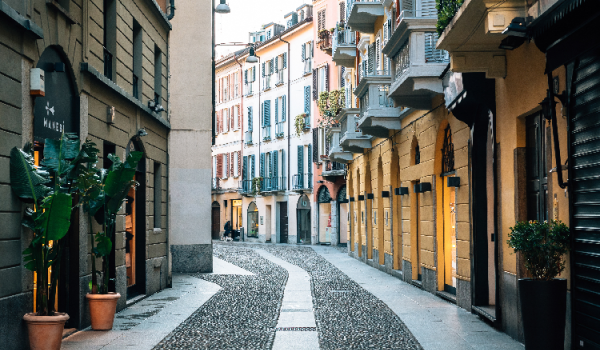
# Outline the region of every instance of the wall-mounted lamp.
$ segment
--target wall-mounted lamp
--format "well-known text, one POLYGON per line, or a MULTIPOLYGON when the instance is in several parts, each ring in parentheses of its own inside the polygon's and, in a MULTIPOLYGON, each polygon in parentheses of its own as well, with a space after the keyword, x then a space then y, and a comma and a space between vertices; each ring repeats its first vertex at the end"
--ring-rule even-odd
POLYGON ((146 128, 141 128, 137 131, 136 135, 139 137, 143 137, 148 135, 148 134, 145 129, 146 128))
POLYGON ((519 47, 525 42, 525 38, 517 36, 508 36, 502 40, 499 46, 499 49, 512 50, 513 50, 519 47))
POLYGON ((226 0, 220 0, 220 4, 215 8, 215 12, 221 14, 225 14, 230 13, 230 7, 226 4, 226 0))
POLYGON ((110 124, 114 124, 115 122, 115 117, 116 115, 114 106, 107 106, 107 123, 110 124))
POLYGON ((389 198, 390 196, 390 192, 388 191, 382 191, 382 198, 389 198))
POLYGON ((254 47, 250 47, 248 59, 247 57, 246 62, 249 63, 256 63, 259 61, 255 54, 255 50, 254 47))
POLYGON ((414 185, 414 192, 417 193, 423 193, 428 192, 432 190, 431 183, 425 182, 423 183, 422 183, 414 185))
POLYGON ((350 202, 354 202, 355 200, 355 198, 354 197, 350 197, 350 202))
POLYGON ((447 177, 447 186, 450 187, 460 187, 460 177, 455 176, 453 177, 447 177))
POLYGON ((359 195, 358 198, 359 201, 364 201, 364 195, 359 195))
POLYGON ((409 190, 408 187, 400 187, 395 189, 395 195, 405 195, 409 194, 409 190))
POLYGON ((370 200, 374 199, 374 194, 370 193, 371 194, 367 194, 367 199, 372 199, 370 200))
POLYGON ((525 38, 527 35, 527 18, 521 17, 514 17, 508 27, 503 30, 502 34, 510 36, 520 37, 525 38))

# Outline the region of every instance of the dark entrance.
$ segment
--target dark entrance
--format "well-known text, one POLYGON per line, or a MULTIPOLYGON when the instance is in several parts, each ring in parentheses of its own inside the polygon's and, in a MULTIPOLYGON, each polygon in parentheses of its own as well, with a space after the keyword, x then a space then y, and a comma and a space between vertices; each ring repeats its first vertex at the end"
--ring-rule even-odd
MULTIPOLYGON (((46 138, 57 139, 61 137, 62 132, 69 132, 79 135, 79 100, 71 66, 61 49, 57 47, 48 47, 43 52, 36 66, 44 71, 45 83, 45 96, 36 97, 34 111, 34 135, 36 158, 38 162, 42 160, 44 143, 46 138)), ((65 326, 67 328, 82 328, 81 324, 79 266, 79 211, 73 210, 71 217, 71 225, 68 233, 60 243, 63 251, 60 263, 60 269, 57 289, 58 295, 57 302, 57 311, 69 313, 70 317, 65 326)), ((77 203, 78 199, 75 195, 73 199, 73 206, 77 203)))
POLYGON ((287 202, 280 202, 280 243, 288 243, 288 209, 287 202))
MULTIPOLYGON (((146 161, 145 157, 139 161, 134 179, 140 184, 135 188, 132 188, 127 198, 126 211, 126 261, 127 283, 127 299, 140 295, 145 294, 146 262, 146 192, 146 161)), ((127 147, 127 154, 133 151, 140 151, 145 153, 143 145, 138 139, 131 139, 127 147)))
POLYGON ((212 239, 219 239, 220 237, 220 207, 219 203, 215 201, 215 202, 212 203, 211 224, 211 233, 212 239))
POLYGON ((572 78, 570 120, 570 166, 571 228, 574 242, 572 255, 572 310, 573 348, 600 349, 600 202, 600 49, 595 49, 576 60, 572 78))
POLYGON ((302 195, 299 200, 297 206, 297 244, 311 244, 311 234, 310 229, 311 223, 310 214, 311 216, 310 201, 306 195, 302 195))
POLYGON ((547 196, 548 192, 547 169, 546 146, 550 142, 546 142, 546 135, 550 136, 550 132, 546 133, 545 121, 541 113, 537 113, 526 118, 526 137, 527 197, 527 219, 542 222, 548 219, 547 196))

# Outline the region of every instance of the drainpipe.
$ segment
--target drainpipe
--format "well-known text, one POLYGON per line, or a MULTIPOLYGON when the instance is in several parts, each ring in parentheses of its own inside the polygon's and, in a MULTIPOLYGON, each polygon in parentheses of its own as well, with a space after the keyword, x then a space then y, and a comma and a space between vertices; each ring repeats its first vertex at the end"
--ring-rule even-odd
MULTIPOLYGON (((175 0, 170 0, 169 13, 167 17, 168 20, 172 20, 174 18, 175 12, 175 0)), ((213 4, 214 6, 214 3, 213 4)), ((213 8, 214 10, 214 7, 213 8)), ((214 12, 213 13, 214 15, 214 12)))
MULTIPOLYGON (((212 18, 212 58, 211 62, 212 78, 212 107, 211 116, 212 130, 211 145, 213 146, 215 145, 216 133, 215 117, 216 115, 216 96, 215 98, 216 90, 216 76, 215 53, 215 0, 211 1, 212 6, 211 10, 212 18)), ((175 0, 171 0, 172 2, 175 0)))
MULTIPOLYGON (((288 118, 287 117, 288 129, 288 148, 287 157, 288 191, 291 187, 291 176, 290 171, 291 169, 290 164, 291 154, 290 156, 291 150, 291 117, 292 119, 291 112, 291 86, 290 73, 291 69, 288 62, 287 66, 288 74, 288 83, 287 81, 288 89, 287 106, 288 114, 287 112, 288 118)), ((282 34, 279 35, 279 40, 287 44, 288 48, 287 56, 288 60, 291 59, 291 53, 290 42, 286 41, 282 39, 282 34)))
MULTIPOLYGON (((240 109, 239 113, 238 118, 240 118, 241 130, 240 129, 241 134, 240 155, 240 159, 238 159, 238 162, 242 162, 243 157, 244 133, 243 120, 242 115, 243 117, 244 98, 243 91, 241 91, 241 98, 240 109)), ((234 52, 234 58, 236 62, 240 67, 241 71, 240 70, 240 75, 239 84, 240 90, 242 90, 243 82, 243 67, 241 63, 239 61, 237 55, 236 56, 234 52)), ((242 177, 242 187, 243 185, 243 175, 242 177)), ((244 171, 241 169, 239 169, 239 171, 244 171)), ((170 0, 173 1, 175 0, 170 0)))

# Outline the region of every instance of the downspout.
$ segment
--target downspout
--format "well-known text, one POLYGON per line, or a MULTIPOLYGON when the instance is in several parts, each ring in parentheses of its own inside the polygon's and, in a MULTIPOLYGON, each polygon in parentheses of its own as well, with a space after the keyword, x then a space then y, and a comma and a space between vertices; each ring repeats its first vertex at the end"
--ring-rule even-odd
MULTIPOLYGON (((243 118, 242 119, 244 107, 243 101, 244 103, 244 98, 243 91, 241 91, 241 98, 240 109, 238 117, 240 119, 239 121, 241 125, 241 131, 240 129, 241 134, 240 155, 240 159, 238 159, 238 162, 242 162, 243 156, 244 135, 243 118)), ((240 67, 241 71, 240 70, 240 75, 239 84, 240 90, 242 89, 243 77, 243 68, 242 64, 238 61, 238 57, 237 57, 234 52, 234 58, 236 62, 240 67)), ((243 185, 243 179, 244 177, 242 175, 242 187, 243 185)), ((240 171, 244 171, 241 169, 237 170, 240 171)), ((170 0, 173 1, 175 0, 170 0)))
POLYGON ((557 182, 561 189, 566 189, 568 184, 568 180, 566 183, 563 179, 563 172, 560 151, 559 139, 557 122, 556 113, 556 103, 554 98, 558 97, 561 102, 563 108, 567 108, 566 100, 567 101, 566 95, 559 95, 555 96, 554 92, 553 83, 553 77, 552 72, 547 69, 548 89, 548 99, 550 116, 547 116, 546 119, 550 119, 552 123, 553 138, 555 159, 556 164, 557 182))
MULTIPOLYGON (((287 64, 288 78, 287 86, 288 85, 287 109, 288 111, 287 115, 288 115, 287 121, 288 127, 288 144, 287 159, 288 191, 291 187, 291 175, 290 173, 291 169, 290 165, 291 141, 291 117, 292 119, 291 112, 291 82, 290 77, 291 77, 290 73, 291 69, 288 62, 287 64)), ((288 60, 291 59, 291 49, 290 42, 286 41, 282 39, 282 34, 279 35, 279 40, 287 44, 288 48, 287 56, 288 60)))
MULTIPOLYGON (((216 86, 215 82, 216 78, 215 53, 215 0, 211 1, 212 6, 211 10, 212 20, 212 62, 211 60, 212 68, 212 110, 211 114, 212 116, 211 120, 212 126, 212 134, 211 145, 214 146, 216 137, 215 132, 216 131, 215 124, 215 120, 216 110, 215 112, 216 104, 216 99, 215 95, 216 91, 216 86)), ((171 0, 172 2, 175 0, 171 0)))
MULTIPOLYGON (((170 0, 169 13, 167 17, 168 20, 172 20, 174 18, 175 12, 175 0, 170 0)), ((213 3, 213 10, 214 8, 214 1, 213 3)), ((213 22, 214 24, 214 19, 213 22)), ((213 13, 214 15, 214 12, 213 13)))
MULTIPOLYGON (((261 74, 262 72, 258 73, 260 74, 256 74, 259 76, 258 89, 258 100, 259 106, 258 113, 259 111, 258 119, 259 117, 258 139, 258 153, 259 159, 258 157, 259 176, 260 174, 260 154, 262 140, 261 139, 261 130, 262 126, 261 123, 262 119, 261 94, 260 83, 262 75, 261 74)), ((260 72, 261 64, 261 58, 260 56, 256 56, 256 47, 255 49, 255 56, 258 57, 259 62, 258 60, 257 67, 260 72)), ((254 115, 253 117, 253 123, 254 121, 254 115)), ((255 173, 251 175, 255 176, 255 173)))

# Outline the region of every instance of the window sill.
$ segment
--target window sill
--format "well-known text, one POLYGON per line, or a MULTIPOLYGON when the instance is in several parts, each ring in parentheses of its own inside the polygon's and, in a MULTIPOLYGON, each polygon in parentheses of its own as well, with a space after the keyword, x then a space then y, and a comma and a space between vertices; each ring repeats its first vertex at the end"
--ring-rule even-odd
POLYGON ((262 90, 264 91, 268 91, 272 88, 271 87, 267 87, 262 90))
POLYGON ((280 86, 285 85, 283 84, 285 83, 281 82, 274 85, 278 86, 276 87, 280 86))
POLYGON ((154 234, 160 234, 164 231, 160 228, 154 228, 153 231, 154 234))
POLYGON ((313 73, 311 72, 304 72, 303 76, 311 75, 313 73))

